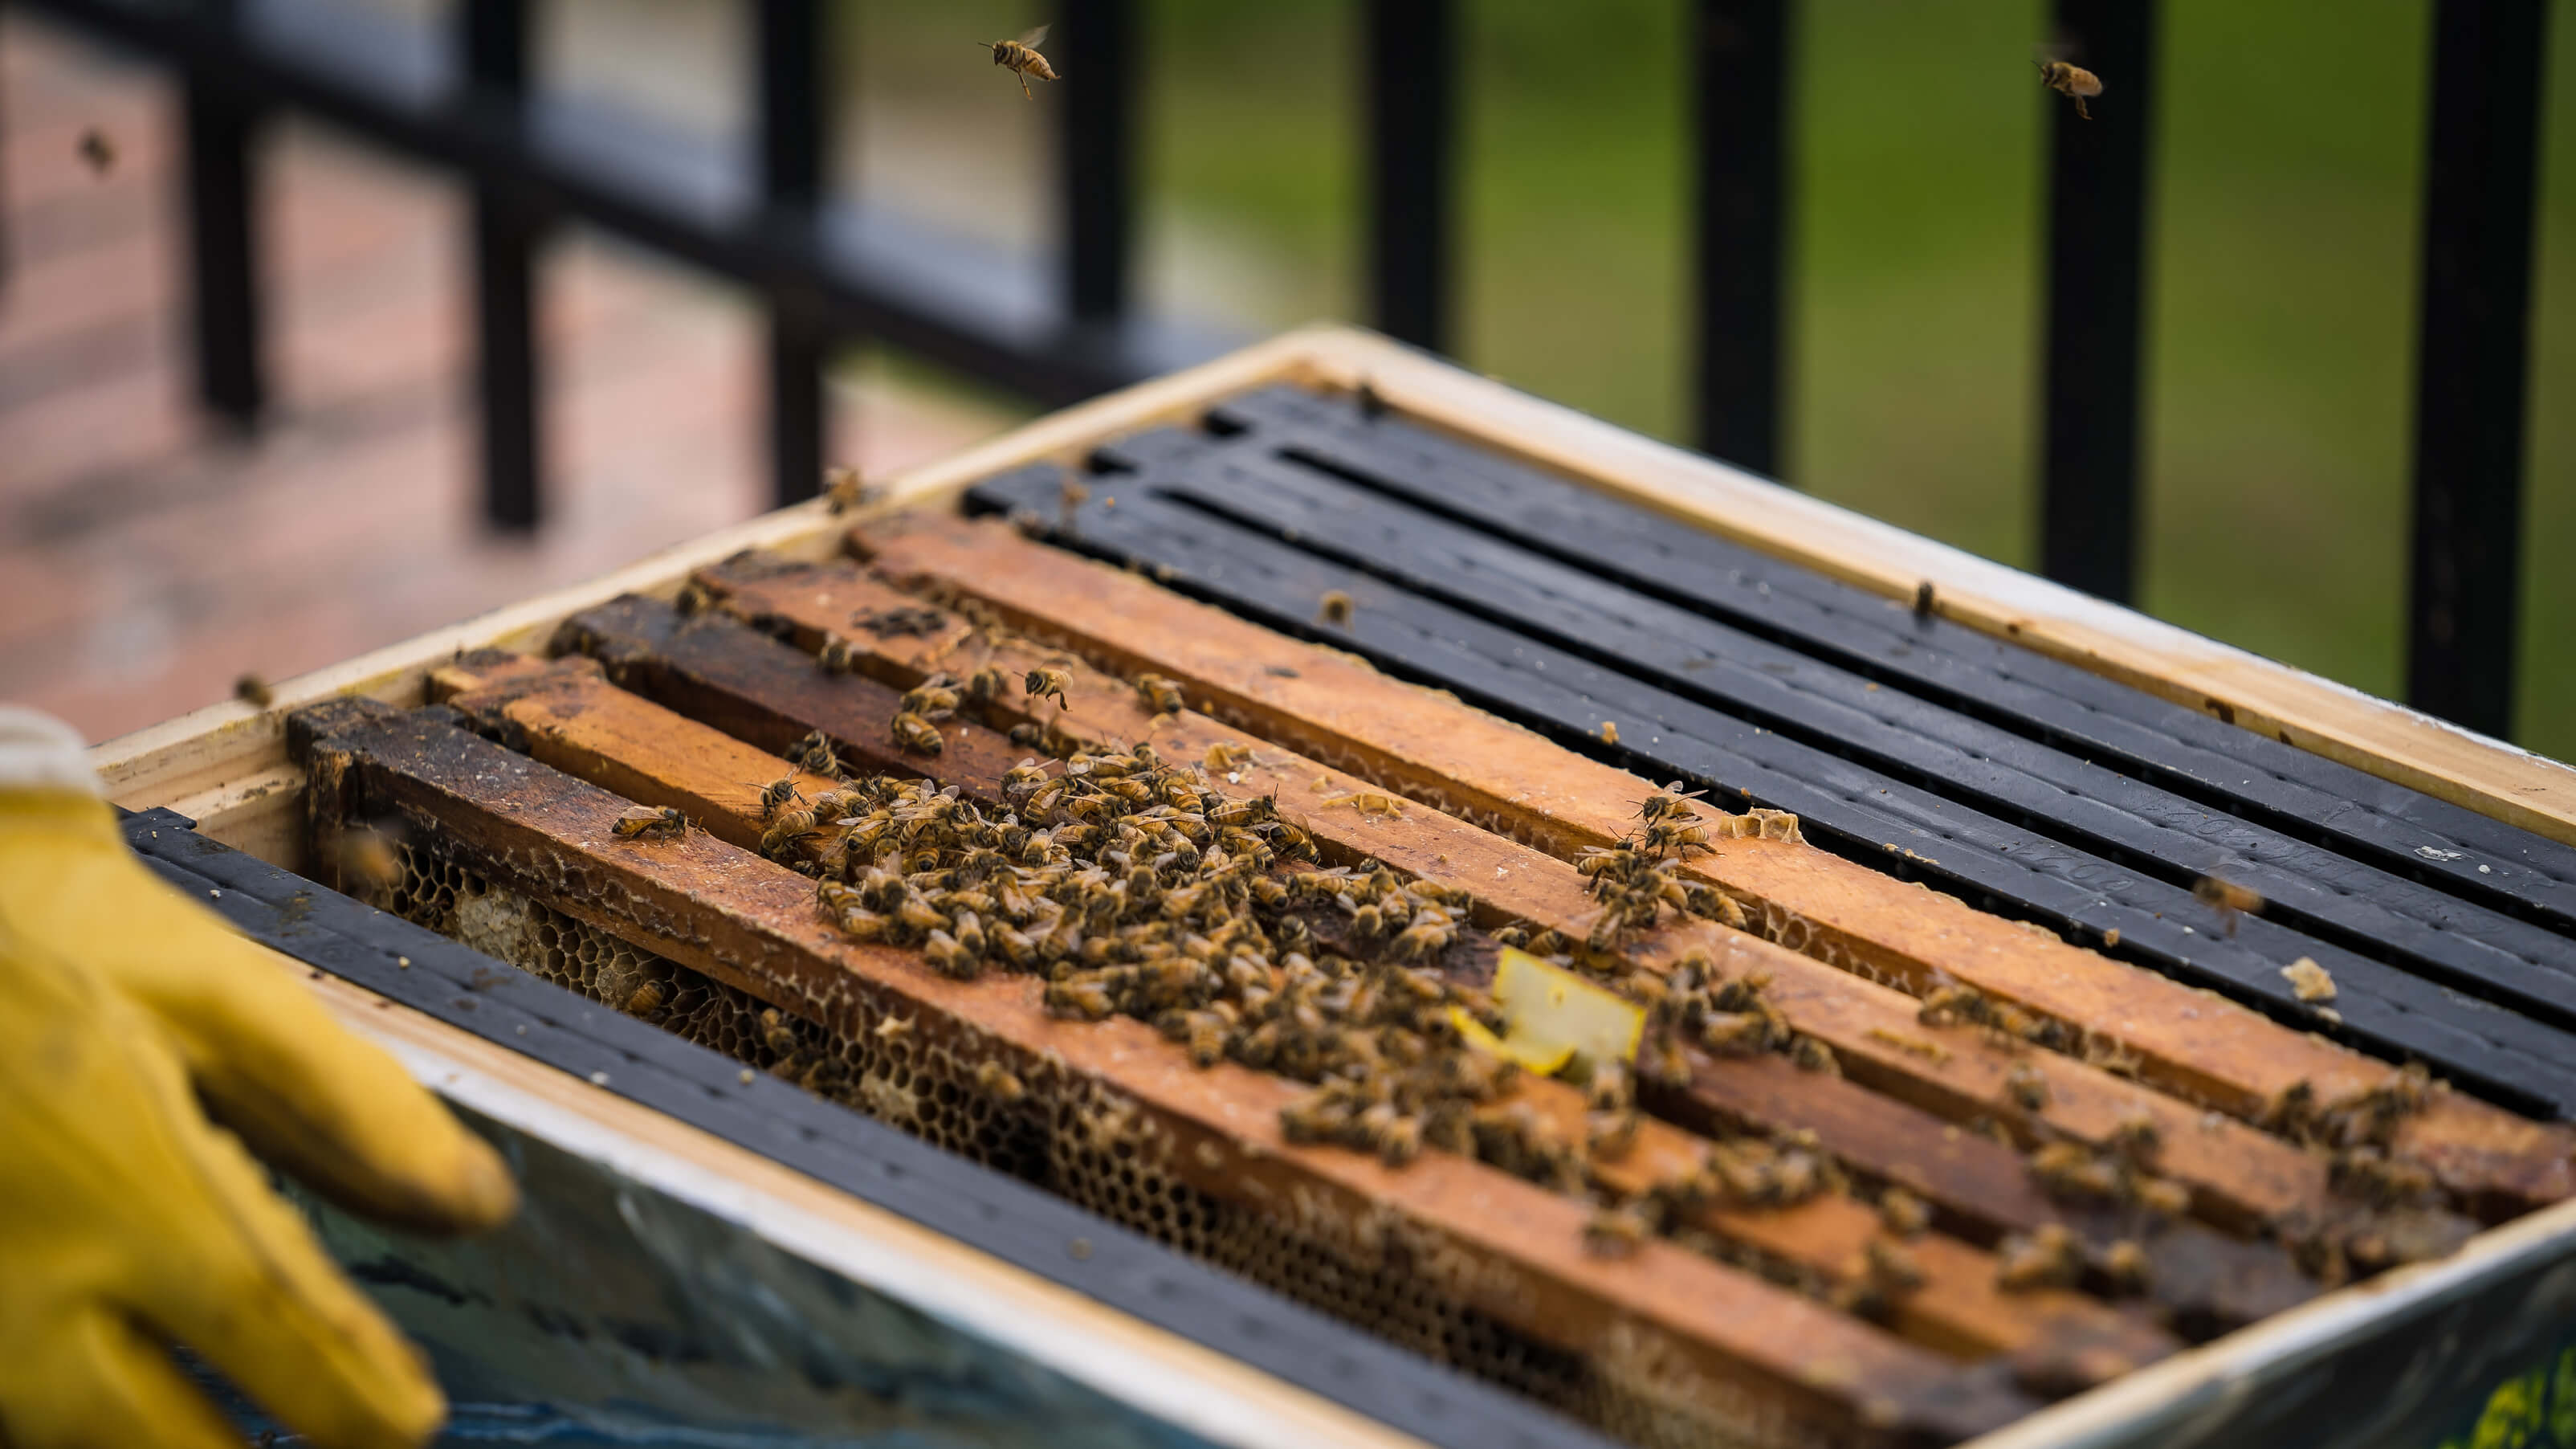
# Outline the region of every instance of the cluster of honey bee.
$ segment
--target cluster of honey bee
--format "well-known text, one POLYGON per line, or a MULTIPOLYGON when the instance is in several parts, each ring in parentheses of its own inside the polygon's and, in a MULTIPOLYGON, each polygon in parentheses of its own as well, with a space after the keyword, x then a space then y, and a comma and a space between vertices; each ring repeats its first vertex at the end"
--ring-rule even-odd
POLYGON ((1746 922, 1740 907, 1714 887, 1681 878, 1671 867, 1694 852, 1709 852, 1709 829, 1699 821, 1691 795, 1680 793, 1677 785, 1649 796, 1639 807, 1640 825, 1615 846, 1590 848, 1575 862, 1593 897, 1601 903, 1585 944, 1596 952, 1608 951, 1628 937, 1653 927, 1663 906, 1742 929, 1746 922))
POLYGON ((948 626, 950 615, 934 606, 899 605, 880 610, 860 611, 852 616, 852 624, 880 638, 897 637, 932 637, 948 626))
POLYGON ((2023 1292, 2072 1286, 2081 1276, 2085 1263, 2084 1252, 2071 1230, 2059 1223, 2042 1224, 2029 1233, 2008 1236, 1997 1250, 1997 1283, 2006 1291, 2023 1292))
POLYGON ((854 938, 917 947, 933 970, 966 979, 993 969, 1046 976, 1048 1010, 1083 1020, 1123 1014, 1150 1022, 1205 1066, 1229 1059, 1319 1086, 1281 1115, 1293 1140, 1345 1144, 1402 1164, 1428 1145, 1464 1152, 1528 1136, 1477 1118, 1514 1069, 1459 1042, 1449 1010, 1492 1008, 1423 965, 1455 942, 1465 903, 1457 894, 1373 864, 1316 870, 1312 840, 1266 797, 1226 799, 1209 792, 1197 767, 1161 759, 1147 743, 1128 750, 1077 750, 1057 763, 1030 758, 1004 775, 1002 808, 985 808, 950 788, 883 776, 857 780, 773 818, 769 845, 818 876, 817 900, 825 916, 854 938))
POLYGON ((2274 1096, 2258 1124, 2328 1156, 2328 1186, 2347 1206, 2322 1221, 2296 1220, 2275 1225, 2303 1267, 2330 1285, 2344 1280, 2355 1267, 2374 1268, 2440 1256, 2457 1246, 2447 1215, 2415 1211, 2439 1205, 2441 1196, 2436 1178, 2424 1165, 2398 1153, 2400 1128, 2442 1088, 2420 1064, 2408 1064, 2371 1085, 2332 1100, 2321 1100, 2311 1085, 2301 1080, 2274 1096))
POLYGON ((1826 1043, 1795 1030, 1764 993, 1769 977, 1758 972, 1730 979, 1722 978, 1703 953, 1693 951, 1676 962, 1658 985, 1643 972, 1629 978, 1631 992, 1649 997, 1647 1025, 1639 1056, 1640 1070, 1652 1081, 1676 1087, 1688 1085, 1690 1068, 1685 1042, 1722 1057, 1778 1053, 1805 1070, 1839 1075, 1839 1063, 1826 1043))
POLYGON ((1631 1252, 1647 1238, 1688 1226, 1714 1207, 1773 1208, 1793 1206, 1824 1194, 1848 1192, 1849 1183, 1840 1166, 1818 1147, 1812 1133, 1798 1132, 1771 1139, 1743 1135, 1714 1142, 1690 1171, 1665 1179, 1649 1191, 1623 1203, 1601 1207, 1586 1226, 1586 1246, 1596 1253, 1616 1257, 1631 1252))
POLYGON ((2033 1153, 2028 1164, 2035 1178, 2052 1196, 2130 1204, 2164 1217, 2177 1218, 2189 1213, 2191 1194, 2180 1184, 2156 1174, 2163 1146, 2159 1131, 2145 1118, 2132 1118, 2117 1124, 2100 1150, 2070 1139, 2045 1143, 2033 1153))
POLYGON ((2037 1015, 1989 997, 1972 987, 1957 983, 1945 983, 1927 993, 1917 1013, 1918 1021, 1927 1026, 1969 1025, 1981 1028, 1991 1036, 2006 1043, 2029 1043, 2045 1049, 2062 1051, 2071 1043, 2072 1035, 2061 1022, 2037 1015))
POLYGON ((2284 1089, 2268 1103, 2259 1120, 2261 1127, 2307 1145, 2336 1150, 2365 1146, 2386 1150, 2394 1146, 2396 1134, 2406 1119, 2421 1111, 2439 1087, 2422 1064, 2410 1064, 2387 1074, 2381 1081, 2329 1102, 2321 1102, 2313 1087, 2303 1079, 2284 1089))

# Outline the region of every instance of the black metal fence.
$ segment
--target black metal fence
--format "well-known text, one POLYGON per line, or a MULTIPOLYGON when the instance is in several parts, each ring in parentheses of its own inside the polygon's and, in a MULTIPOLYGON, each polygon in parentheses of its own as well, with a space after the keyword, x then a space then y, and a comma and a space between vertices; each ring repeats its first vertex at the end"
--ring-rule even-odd
MULTIPOLYGON (((628 236, 754 288, 768 305, 772 477, 781 502, 812 496, 822 472, 824 358, 844 340, 880 339, 1048 402, 1068 401, 1197 359, 1213 344, 1140 315, 1131 304, 1137 33, 1135 0, 1056 0, 1055 57, 1061 63, 1060 244, 1052 260, 979 254, 827 193, 828 0, 755 0, 757 152, 737 158, 702 140, 654 135, 529 83, 526 0, 457 0, 454 34, 438 36, 320 0, 27 0, 169 63, 182 77, 199 388, 208 407, 247 424, 263 404, 251 148, 261 118, 284 106, 307 111, 458 173, 471 185, 486 512, 498 526, 532 528, 542 513, 532 260, 552 226, 576 219, 628 236)), ((2546 0, 2437 0, 2423 225, 2407 674, 2412 703, 2497 736, 2509 730, 2515 654, 2533 220, 2546 0)), ((2059 42, 2120 85, 2122 103, 2085 120, 2051 106, 2040 565, 2047 576, 2116 601, 2132 597, 2137 553, 2140 342, 2157 15, 2154 0, 2053 0, 2059 42)), ((1776 469, 1782 410, 1783 235, 1793 12, 1790 0, 1689 0, 1695 123, 1697 444, 1757 472, 1776 469)), ((1367 294, 1376 326, 1438 351, 1451 337, 1459 43, 1457 0, 1365 0, 1367 294)))

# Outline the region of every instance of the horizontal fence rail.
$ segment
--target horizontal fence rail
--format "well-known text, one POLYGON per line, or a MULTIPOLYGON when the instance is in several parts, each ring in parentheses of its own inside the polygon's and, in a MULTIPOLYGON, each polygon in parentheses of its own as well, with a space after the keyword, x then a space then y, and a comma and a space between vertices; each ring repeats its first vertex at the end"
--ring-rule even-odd
MULTIPOLYGON (((781 503, 813 496, 825 456, 824 369, 835 346, 878 340, 1050 404, 1071 401, 1206 357, 1224 340, 1142 315, 1132 295, 1140 25, 1133 0, 1059 0, 1050 50, 1065 78, 1047 91, 1059 119, 1060 245, 1051 261, 981 249, 830 192, 830 14, 822 0, 755 0, 755 155, 554 94, 527 74, 527 0, 456 0, 454 33, 440 34, 328 0, 25 0, 172 66, 181 82, 198 388, 210 410, 247 425, 263 407, 253 147, 265 116, 292 107, 459 174, 470 190, 486 516, 498 527, 533 529, 543 514, 537 287, 545 237, 566 220, 613 231, 747 286, 768 311, 772 492, 781 503)), ((2423 227, 2407 670, 2412 703, 2492 735, 2508 733, 2513 695, 2534 206, 2546 0, 2436 0, 2423 227)), ((2089 120, 2034 85, 2034 104, 2049 105, 2040 515, 2041 568, 2051 578, 2120 603, 2133 599, 2138 568, 2144 300, 2158 6, 2151 0, 2053 0, 2054 45, 2110 82, 2089 120)), ((1693 105, 1693 437, 1706 452, 1761 473, 1781 471, 1791 78, 1797 11, 1791 0, 1683 0, 1693 105)), ((1461 13, 1457 0, 1361 0, 1366 131, 1363 281, 1372 321, 1393 336, 1438 351, 1454 346, 1461 13)))

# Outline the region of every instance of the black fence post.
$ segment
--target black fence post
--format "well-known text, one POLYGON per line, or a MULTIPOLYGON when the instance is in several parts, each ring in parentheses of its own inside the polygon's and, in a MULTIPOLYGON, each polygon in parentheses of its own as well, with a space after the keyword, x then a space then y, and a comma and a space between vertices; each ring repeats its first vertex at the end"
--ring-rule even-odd
POLYGON ((1370 314, 1376 327, 1398 339, 1439 352, 1449 349, 1458 28, 1454 0, 1369 0, 1365 7, 1369 229, 1368 274, 1370 314))
MULTIPOLYGON (((829 139, 825 87, 832 30, 822 15, 820 0, 758 0, 757 87, 765 226, 811 241, 824 192, 829 139)), ((829 422, 824 380, 832 336, 822 324, 820 299, 804 288, 783 288, 770 293, 768 363, 770 453, 773 501, 780 507, 816 496, 820 488, 829 422)))
MULTIPOLYGON (((210 65, 190 65, 182 77, 181 142, 189 231, 190 288, 197 385, 201 402, 220 417, 243 428, 254 423, 265 405, 255 207, 253 150, 260 121, 259 109, 210 65)), ((232 0, 211 0, 207 20, 224 30, 226 44, 233 43, 237 14, 232 0)))
POLYGON ((1133 215, 1134 97, 1138 87, 1134 7, 1130 0, 1062 0, 1047 50, 1063 77, 1061 170, 1065 237, 1063 286, 1069 316, 1078 325, 1117 321, 1129 307, 1133 215))
POLYGON ((2442 0, 2436 9, 2418 335, 2407 677, 2410 704, 2501 739, 2511 731, 2517 638, 2532 241, 2546 4, 2541 0, 2442 0))
POLYGON ((1685 81, 1695 105, 1696 306, 1695 367, 1696 441, 1701 451, 1756 472, 1775 476, 1782 467, 1784 258, 1786 230, 1787 107, 1790 63, 1787 0, 1700 0, 1692 6, 1685 81))
MULTIPOLYGON (((471 246, 474 276, 485 517, 492 526, 511 531, 533 531, 541 517, 539 409, 534 306, 534 269, 544 226, 528 203, 487 178, 478 178, 472 197, 471 246)), ((521 139, 528 19, 523 0, 463 0, 460 11, 467 90, 465 103, 485 123, 521 139)))
POLYGON ((2048 275, 2042 425, 2041 571, 2049 578, 2118 603, 2134 598, 2138 548, 2144 244, 2158 8, 2151 0, 2055 0, 2058 55, 2100 77, 2104 93, 2085 102, 2087 120, 2070 97, 2041 93, 2050 114, 2050 182, 2046 199, 2048 275))

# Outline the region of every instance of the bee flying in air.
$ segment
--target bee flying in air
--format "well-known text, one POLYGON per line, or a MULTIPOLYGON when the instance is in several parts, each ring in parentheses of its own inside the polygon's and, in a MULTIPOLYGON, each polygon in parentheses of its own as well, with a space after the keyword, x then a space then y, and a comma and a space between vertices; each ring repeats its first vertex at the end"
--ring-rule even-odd
POLYGON ((1026 97, 1034 99, 1027 82, 1031 76, 1046 82, 1061 78, 1036 47, 1044 43, 1049 27, 1041 24, 1015 40, 989 42, 993 63, 1009 70, 1018 78, 1026 97))
POLYGON ((117 157, 114 145, 104 130, 93 127, 83 131, 77 144, 81 158, 96 175, 105 175, 113 166, 117 157))
POLYGON ((2099 77, 2090 71, 2063 60, 2037 61, 2045 86, 2071 98, 2080 117, 2089 120, 2090 115, 2085 103, 2086 98, 2102 95, 2104 87, 2099 77))
POLYGON ((2264 898, 2252 889, 2214 876, 2205 876, 2194 883, 2193 893, 2217 915, 2226 936, 2233 938, 2239 915, 2260 912, 2264 905, 2264 898))

